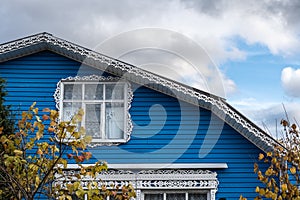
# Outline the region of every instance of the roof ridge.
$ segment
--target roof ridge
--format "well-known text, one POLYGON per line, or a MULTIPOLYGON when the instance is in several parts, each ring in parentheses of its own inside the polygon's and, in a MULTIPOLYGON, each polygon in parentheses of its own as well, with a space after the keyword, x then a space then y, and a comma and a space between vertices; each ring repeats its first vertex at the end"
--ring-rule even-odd
POLYGON ((16 42, 29 39, 29 38, 38 37, 36 36, 42 37, 46 35, 54 36, 53 35, 53 34, 46 32, 39 32, 41 33, 37 33, 32 35, 27 36, 14 40, 10 41, 0 44, 0 48, 0 53, 2 53, 4 52, 1 52, 1 49, 3 49, 5 48, 1 46, 5 46, 9 44, 14 44, 12 43, 16 42))

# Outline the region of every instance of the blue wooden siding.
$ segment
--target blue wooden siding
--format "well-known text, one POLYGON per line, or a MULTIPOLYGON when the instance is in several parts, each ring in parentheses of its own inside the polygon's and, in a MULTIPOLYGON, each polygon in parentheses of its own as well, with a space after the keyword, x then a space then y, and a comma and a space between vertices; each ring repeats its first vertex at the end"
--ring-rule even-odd
MULTIPOLYGON (((228 163, 228 169, 210 169, 218 173, 219 185, 217 195, 217 199, 223 197, 230 199, 238 199, 241 194, 249 198, 254 198, 255 194, 254 190, 258 183, 256 176, 253 172, 253 165, 257 160, 257 156, 260 151, 256 146, 251 143, 209 111, 181 101, 161 93, 156 92, 145 87, 133 84, 134 97, 130 111, 134 125, 130 141, 126 144, 117 146, 101 147, 90 149, 93 153, 95 158, 91 161, 98 159, 102 159, 112 163, 228 163), (217 139, 216 143, 210 151, 203 158, 199 157, 199 150, 205 148, 210 148, 210 144, 214 144, 217 139), (210 133, 207 144, 204 148, 202 145, 207 133, 210 133)), ((7 80, 7 88, 8 94, 6 103, 12 105, 15 113, 19 113, 27 109, 35 100, 39 108, 48 107, 55 110, 55 104, 53 96, 58 80, 70 76, 96 74, 101 75, 101 71, 95 69, 50 52, 41 52, 36 54, 16 59, 8 62, 0 63, 0 76, 7 80)))

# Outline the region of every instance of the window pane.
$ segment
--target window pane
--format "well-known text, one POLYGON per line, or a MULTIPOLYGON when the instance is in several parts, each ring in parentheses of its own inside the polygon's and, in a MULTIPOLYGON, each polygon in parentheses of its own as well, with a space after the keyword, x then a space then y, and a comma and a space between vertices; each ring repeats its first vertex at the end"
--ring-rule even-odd
MULTIPOLYGON (((119 200, 121 198, 117 197, 109 196, 109 198, 107 199, 112 200, 119 200)), ((121 195, 119 192, 118 195, 121 195)))
POLYGON ((167 193, 167 198, 165 199, 170 200, 186 200, 185 197, 185 193, 169 193, 168 195, 167 193))
POLYGON ((188 194, 189 196, 188 200, 207 200, 207 194, 194 193, 190 193, 188 194))
POLYGON ((101 104, 86 104, 85 117, 85 125, 86 133, 87 135, 91 135, 93 138, 93 139, 97 138, 101 138, 100 126, 101 118, 101 104))
POLYGON ((144 200, 163 200, 163 194, 144 194, 144 200))
POLYGON ((120 100, 124 99, 124 84, 106 84, 106 99, 116 99, 120 100))
POLYGON ((85 92, 84 99, 89 100, 102 100, 103 98, 103 85, 101 84, 85 84, 85 92))
POLYGON ((71 120, 71 119, 74 115, 75 114, 77 113, 82 106, 81 103, 74 103, 68 102, 64 102, 63 105, 63 111, 62 116, 63 114, 62 119, 63 121, 67 121, 71 120))
POLYGON ((67 100, 72 100, 70 99, 78 100, 82 99, 82 85, 80 84, 64 84, 64 99, 67 100))
POLYGON ((124 137, 124 104, 122 103, 106 103, 105 119, 106 121, 105 128, 106 134, 108 139, 123 139, 124 137))

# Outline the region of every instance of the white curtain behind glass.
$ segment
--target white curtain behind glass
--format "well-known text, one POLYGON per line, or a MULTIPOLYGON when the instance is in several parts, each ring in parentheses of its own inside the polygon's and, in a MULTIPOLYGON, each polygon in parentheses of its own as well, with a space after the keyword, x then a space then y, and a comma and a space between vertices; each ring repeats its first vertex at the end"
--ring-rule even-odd
POLYGON ((81 107, 81 103, 64 102, 63 105, 63 114, 62 119, 63 121, 67 121, 71 120, 72 117, 78 112, 81 107))
POLYGON ((124 127, 124 110, 123 103, 107 103, 106 106, 106 131, 108 139, 123 139, 124 127))
POLYGON ((101 138, 100 124, 101 114, 101 104, 86 104, 85 115, 86 113, 85 122, 86 134, 89 135, 93 136, 93 138, 101 138))

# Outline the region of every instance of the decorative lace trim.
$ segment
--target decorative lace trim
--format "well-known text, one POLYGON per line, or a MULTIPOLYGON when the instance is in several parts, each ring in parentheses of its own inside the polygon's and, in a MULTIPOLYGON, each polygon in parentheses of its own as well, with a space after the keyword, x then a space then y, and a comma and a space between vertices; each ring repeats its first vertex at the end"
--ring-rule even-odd
MULTIPOLYGON (((227 116, 234 120, 238 124, 245 128, 256 137, 260 139, 267 147, 260 145, 260 148, 272 147, 276 142, 275 140, 265 133, 258 128, 256 128, 253 124, 230 107, 220 99, 198 91, 188 87, 164 78, 154 74, 135 67, 114 59, 108 57, 96 52, 69 42, 59 38, 55 37, 50 34, 46 33, 43 33, 15 41, 1 45, 0 48, 0 53, 5 53, 30 46, 34 44, 42 43, 44 42, 50 45, 56 46, 66 50, 90 59, 112 66, 116 69, 122 70, 122 72, 132 74, 136 76, 149 81, 166 87, 174 91, 185 94, 210 104, 213 112, 220 116, 227 116), (220 113, 217 111, 223 111, 220 113)), ((243 133, 240 133, 247 137, 253 141, 255 140, 251 138, 243 133)), ((231 120, 227 120, 231 125, 235 126, 231 120)))
MULTIPOLYGON (((97 177, 98 182, 99 186, 105 185, 108 186, 112 185, 121 187, 125 185, 131 184, 134 186, 137 195, 136 200, 140 200, 142 190, 146 190, 153 189, 157 190, 162 189, 177 189, 175 190, 200 189, 209 190, 210 199, 214 200, 217 189, 219 183, 217 177, 217 173, 206 170, 176 170, 171 169, 169 170, 145 170, 135 173, 131 171, 119 170, 110 170, 101 172, 97 177)), ((74 180, 75 175, 79 173, 79 169, 66 169, 64 172, 64 177, 56 180, 55 184, 65 185, 69 182, 65 180, 74 180)), ((86 187, 91 180, 90 177, 85 177, 81 182, 82 186, 86 187)))
MULTIPOLYGON (((107 77, 95 75, 92 75, 88 76, 81 76, 69 77, 62 79, 57 83, 57 87, 55 91, 54 96, 53 94, 56 103, 56 107, 59 112, 62 108, 61 102, 62 95, 62 90, 61 88, 62 82, 73 81, 95 81, 99 82, 104 81, 112 81, 117 82, 121 80, 120 78, 116 77, 107 77)), ((126 104, 127 102, 126 109, 126 121, 127 123, 125 132, 127 137, 125 139, 127 140, 124 142, 93 142, 93 141, 89 144, 87 145, 90 147, 94 147, 106 145, 106 146, 117 145, 127 142, 130 140, 131 133, 133 128, 133 125, 129 111, 131 107, 131 103, 133 99, 133 92, 130 84, 127 80, 125 83, 127 88, 127 97, 126 104)))
POLYGON ((144 189, 154 189, 158 188, 171 189, 181 189, 179 188, 188 189, 196 188, 205 189, 216 189, 218 185, 217 176, 217 172, 212 172, 208 170, 146 170, 140 171, 137 175, 137 187, 144 189))

